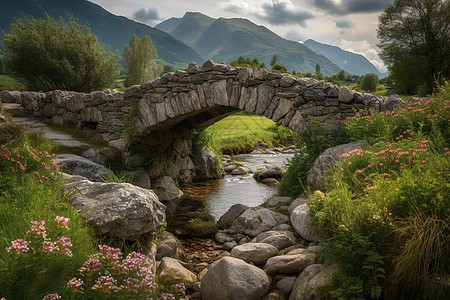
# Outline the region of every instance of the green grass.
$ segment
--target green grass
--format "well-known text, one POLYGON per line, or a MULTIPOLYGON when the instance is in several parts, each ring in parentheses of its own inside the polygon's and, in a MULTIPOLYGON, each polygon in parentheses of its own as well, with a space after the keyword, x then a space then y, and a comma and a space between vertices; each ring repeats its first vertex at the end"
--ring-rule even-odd
POLYGON ((271 120, 263 116, 245 113, 237 113, 218 122, 206 129, 209 134, 211 134, 218 147, 226 152, 248 152, 254 149, 258 143, 263 142, 267 143, 269 147, 278 146, 286 146, 291 144, 295 144, 298 135, 294 132, 277 124, 271 120))
POLYGON ((26 87, 11 76, 7 75, 0 75, 0 91, 6 90, 15 91, 22 91, 26 90, 26 87))

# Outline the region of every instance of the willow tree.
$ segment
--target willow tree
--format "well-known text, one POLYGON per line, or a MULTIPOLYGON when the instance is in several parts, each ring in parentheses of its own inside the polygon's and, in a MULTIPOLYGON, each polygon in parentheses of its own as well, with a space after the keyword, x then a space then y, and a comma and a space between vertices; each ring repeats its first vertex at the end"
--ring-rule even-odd
POLYGON ((151 40, 150 36, 146 35, 139 39, 136 35, 133 35, 129 43, 124 48, 124 65, 127 76, 125 83, 128 86, 143 83, 159 76, 162 72, 164 68, 163 64, 156 61, 157 55, 156 48, 151 40))
POLYGON ((28 18, 20 19, 11 25, 11 33, 4 35, 4 43, 6 47, 6 63, 16 77, 31 90, 41 90, 46 91, 59 89, 86 92, 104 89, 112 84, 117 74, 118 68, 117 55, 109 50, 105 50, 98 42, 96 37, 91 32, 89 27, 78 24, 77 19, 68 14, 66 21, 62 17, 57 21, 46 15, 43 19, 28 18))
POLYGON ((424 94, 432 92, 439 80, 450 77, 450 0, 396 0, 393 4, 388 6, 379 17, 379 24, 377 32, 379 40, 378 46, 381 50, 380 56, 390 71, 397 88, 404 92, 413 93, 418 91, 424 94))

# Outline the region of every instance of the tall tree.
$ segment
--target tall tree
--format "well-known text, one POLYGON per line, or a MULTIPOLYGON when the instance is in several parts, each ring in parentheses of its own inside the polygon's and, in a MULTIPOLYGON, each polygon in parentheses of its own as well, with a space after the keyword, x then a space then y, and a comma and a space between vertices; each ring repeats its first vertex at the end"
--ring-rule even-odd
POLYGON ((156 48, 151 40, 150 36, 146 35, 141 38, 139 38, 134 34, 129 43, 125 46, 124 51, 125 68, 127 75, 125 82, 127 86, 138 84, 141 84, 157 77, 163 72, 164 67, 162 63, 156 62, 157 54, 156 48))
POLYGON ((270 65, 272 69, 278 62, 278 57, 275 53, 275 55, 273 55, 270 65))
POLYGON ((11 33, 4 36, 4 43, 7 49, 6 58, 7 66, 13 71, 15 76, 31 90, 42 90, 47 91, 56 89, 89 92, 106 88, 112 84, 118 69, 117 54, 106 50, 99 44, 96 38, 91 32, 89 27, 80 25, 74 17, 69 14, 65 20, 61 17, 58 22, 47 15, 43 19, 28 18, 20 19, 11 25, 11 33))
POLYGON ((439 80, 443 78, 450 78, 450 0, 396 0, 393 4, 388 6, 379 17, 379 24, 377 32, 379 40, 378 46, 381 50, 380 56, 391 72, 392 77, 397 87, 404 92, 416 92, 415 88, 419 87, 419 91, 423 94, 432 92, 439 80))

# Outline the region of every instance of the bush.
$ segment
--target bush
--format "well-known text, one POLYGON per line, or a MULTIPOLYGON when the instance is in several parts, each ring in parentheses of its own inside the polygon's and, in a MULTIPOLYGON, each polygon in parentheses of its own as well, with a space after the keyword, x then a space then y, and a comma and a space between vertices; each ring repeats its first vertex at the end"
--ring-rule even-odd
POLYGON ((347 120, 346 133, 353 140, 365 139, 371 146, 365 149, 356 149, 343 155, 344 159, 328 174, 327 193, 316 192, 311 195, 309 201, 310 212, 313 220, 323 236, 322 244, 328 261, 337 262, 341 267, 342 272, 337 278, 337 286, 330 294, 335 297, 380 298, 388 294, 395 299, 440 299, 449 292, 445 282, 449 279, 450 265, 450 233, 448 225, 450 221, 450 160, 448 123, 450 119, 448 100, 436 99, 413 102, 393 112, 372 112, 368 114, 359 114, 347 120))
POLYGON ((295 197, 307 189, 307 175, 315 160, 324 150, 331 146, 330 138, 322 127, 319 121, 310 120, 308 124, 308 131, 302 135, 297 136, 298 140, 297 146, 297 150, 293 158, 289 160, 289 166, 287 171, 284 175, 278 188, 278 194, 293 197, 295 197))
POLYGON ((106 51, 97 41, 96 37, 91 33, 89 27, 78 24, 76 19, 69 15, 65 21, 62 17, 58 22, 47 15, 42 19, 29 18, 20 19, 11 25, 11 34, 5 34, 4 40, 7 50, 7 64, 18 78, 26 85, 28 89, 48 91, 57 89, 84 92, 104 89, 112 84, 118 70, 117 55, 110 51, 106 51))

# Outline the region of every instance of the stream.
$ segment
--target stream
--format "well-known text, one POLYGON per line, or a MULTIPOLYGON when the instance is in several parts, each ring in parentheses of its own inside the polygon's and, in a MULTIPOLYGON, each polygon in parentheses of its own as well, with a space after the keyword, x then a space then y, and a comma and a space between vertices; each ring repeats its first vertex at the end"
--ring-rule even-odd
POLYGON ((232 158, 240 163, 251 172, 245 175, 226 175, 221 179, 204 182, 194 183, 182 188, 184 195, 181 201, 175 205, 169 205, 167 211, 167 215, 169 227, 175 229, 181 227, 191 219, 201 215, 205 211, 209 212, 217 221, 233 204, 243 204, 251 207, 260 205, 266 200, 276 194, 277 186, 269 186, 258 182, 253 178, 253 174, 258 168, 262 167, 280 165, 286 165, 293 154, 240 154, 232 158))

